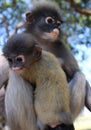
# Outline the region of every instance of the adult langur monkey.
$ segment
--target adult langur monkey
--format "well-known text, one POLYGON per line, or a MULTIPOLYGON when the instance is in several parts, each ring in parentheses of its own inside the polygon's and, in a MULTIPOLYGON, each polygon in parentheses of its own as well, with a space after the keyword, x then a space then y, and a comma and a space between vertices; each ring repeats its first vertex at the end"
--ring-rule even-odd
POLYGON ((85 91, 81 89, 82 85, 82 82, 80 78, 80 82, 78 79, 81 77, 76 77, 76 73, 79 71, 80 74, 81 72, 76 60, 70 51, 63 42, 60 41, 61 29, 60 27, 62 23, 62 17, 60 14, 60 9, 56 3, 50 2, 36 2, 30 12, 26 13, 26 28, 25 32, 30 33, 36 40, 38 44, 38 45, 42 46, 43 49, 52 53, 59 59, 60 63, 62 63, 62 67, 67 77, 68 81, 73 83, 71 87, 69 82, 69 86, 71 91, 72 98, 71 99, 71 104, 72 110, 75 115, 76 116, 80 111, 84 103, 83 99, 85 95, 85 105, 91 112, 91 88, 87 80, 86 82, 86 86, 82 87, 85 89, 86 87, 86 94, 82 91, 85 91), (74 106, 79 106, 78 109, 74 106), (77 95, 78 93, 78 97, 77 95), (77 87, 78 86, 80 87, 77 87), (79 100, 80 99, 82 100, 79 100))

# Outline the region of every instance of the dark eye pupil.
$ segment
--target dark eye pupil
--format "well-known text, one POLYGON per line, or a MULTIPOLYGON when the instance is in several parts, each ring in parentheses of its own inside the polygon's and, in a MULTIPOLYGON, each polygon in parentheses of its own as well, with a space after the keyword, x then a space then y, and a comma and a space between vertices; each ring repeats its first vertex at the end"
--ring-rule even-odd
POLYGON ((49 24, 52 23, 53 23, 53 21, 50 17, 47 21, 49 24))
POLYGON ((8 61, 11 63, 14 61, 10 58, 8 58, 8 61))
POLYGON ((22 58, 17 58, 16 61, 21 62, 22 62, 22 58))

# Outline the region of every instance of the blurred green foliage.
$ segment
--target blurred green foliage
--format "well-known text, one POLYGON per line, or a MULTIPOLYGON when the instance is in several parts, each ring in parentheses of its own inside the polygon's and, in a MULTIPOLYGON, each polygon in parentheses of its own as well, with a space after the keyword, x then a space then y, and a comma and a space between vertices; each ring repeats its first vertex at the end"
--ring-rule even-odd
MULTIPOLYGON (((29 10, 31 6, 31 1, 33 2, 33 0, 27 0, 28 1, 20 0, 1 0, 0 3, 0 44, 2 45, 5 41, 9 35, 13 33, 14 29, 17 25, 19 23, 25 20, 25 12, 29 10)), ((75 34, 76 33, 77 35, 82 34, 88 39, 89 37, 90 39, 91 32, 91 17, 90 15, 88 16, 78 13, 80 12, 75 11, 75 9, 71 7, 70 3, 65 0, 53 0, 51 1, 55 1, 59 4, 61 11, 62 9, 62 14, 64 21, 64 23, 62 27, 62 30, 65 35, 64 39, 75 34), (86 28, 88 28, 90 31, 89 30, 89 35, 87 38, 84 33, 84 29, 86 28)), ((74 0, 78 7, 89 9, 91 9, 91 0, 74 0)), ((90 42, 84 42, 82 39, 78 41, 80 42, 78 43, 83 44, 90 44, 90 42)), ((67 42, 67 38, 65 41, 67 42)))

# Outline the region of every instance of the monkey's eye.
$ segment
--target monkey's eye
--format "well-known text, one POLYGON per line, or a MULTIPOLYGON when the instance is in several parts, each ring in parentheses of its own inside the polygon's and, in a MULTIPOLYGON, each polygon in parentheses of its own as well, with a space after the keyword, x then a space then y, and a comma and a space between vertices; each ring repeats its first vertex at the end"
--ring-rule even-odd
POLYGON ((51 17, 47 17, 45 20, 47 24, 52 24, 54 21, 55 20, 51 17))
POLYGON ((15 58, 17 62, 24 62, 25 60, 23 55, 20 55, 15 58))
POLYGON ((10 62, 8 63, 12 63, 13 62, 12 58, 7 57, 9 58, 6 59, 10 62))

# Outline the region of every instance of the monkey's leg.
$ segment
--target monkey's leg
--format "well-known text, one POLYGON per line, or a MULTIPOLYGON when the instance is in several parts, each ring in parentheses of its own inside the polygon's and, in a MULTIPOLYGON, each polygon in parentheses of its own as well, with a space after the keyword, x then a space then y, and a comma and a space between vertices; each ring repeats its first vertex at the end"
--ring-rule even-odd
POLYGON ((71 100, 70 102, 71 112, 73 116, 73 119, 75 119, 81 111, 84 106, 85 102, 86 88, 86 80, 84 74, 79 71, 80 72, 76 72, 73 79, 72 80, 69 84, 70 88, 71 100))
POLYGON ((32 86, 23 80, 20 76, 16 74, 12 71, 10 71, 9 83, 8 83, 5 99, 5 103, 6 117, 8 126, 12 129, 10 130, 38 130, 36 123, 36 118, 34 109, 33 104, 33 95, 32 86))
POLYGON ((86 82, 86 92, 85 105, 89 110, 90 112, 91 110, 91 88, 88 82, 86 82))

